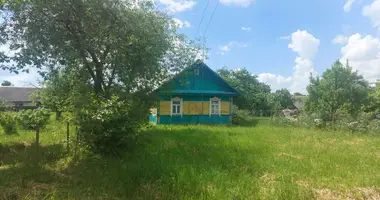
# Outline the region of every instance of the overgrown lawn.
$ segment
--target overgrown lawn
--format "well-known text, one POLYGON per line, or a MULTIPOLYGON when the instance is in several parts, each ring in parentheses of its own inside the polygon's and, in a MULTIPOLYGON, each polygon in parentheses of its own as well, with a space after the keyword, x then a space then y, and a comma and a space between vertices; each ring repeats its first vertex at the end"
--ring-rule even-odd
POLYGON ((253 127, 197 126, 159 126, 149 129, 142 133, 133 151, 127 152, 120 158, 104 158, 88 153, 85 149, 81 149, 79 161, 72 161, 73 144, 69 154, 65 147, 66 132, 64 122, 56 122, 41 133, 40 165, 35 165, 36 154, 32 144, 34 137, 33 132, 22 132, 15 136, 0 135, 0 199, 123 199, 314 199, 380 199, 380 135, 364 135, 348 133, 278 127, 271 127, 267 124, 259 124, 253 127))

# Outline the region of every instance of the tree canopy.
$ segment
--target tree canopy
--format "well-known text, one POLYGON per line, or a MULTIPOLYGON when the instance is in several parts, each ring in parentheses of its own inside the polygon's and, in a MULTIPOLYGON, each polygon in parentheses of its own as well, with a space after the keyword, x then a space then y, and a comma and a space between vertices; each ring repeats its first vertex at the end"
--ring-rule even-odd
POLYGON ((138 90, 151 89, 161 82, 169 74, 179 70, 195 60, 196 50, 182 35, 177 34, 173 21, 165 13, 157 12, 149 2, 141 1, 138 5, 135 1, 115 0, 106 0, 102 1, 94 0, 69 0, 55 1, 33 0, 9 0, 1 7, 4 14, 1 26, 1 33, 3 37, 2 44, 10 44, 10 49, 16 51, 15 56, 2 59, 9 62, 1 67, 13 71, 26 70, 30 67, 36 67, 44 74, 67 69, 80 73, 87 83, 92 86, 94 92, 99 96, 110 97, 114 87, 121 88, 126 92, 132 92, 138 90))
POLYGON ((1 86, 12 86, 13 85, 10 81, 4 80, 1 84, 1 86))
POLYGON ((248 110, 253 114, 258 115, 267 115, 267 112, 270 112, 271 108, 269 107, 268 100, 268 94, 270 94, 271 90, 269 85, 262 83, 258 80, 256 75, 251 74, 247 69, 229 70, 224 68, 217 70, 217 73, 229 83, 233 87, 239 91, 241 95, 234 99, 234 103, 239 109, 243 109, 248 110))
POLYGON ((333 129, 334 127, 334 118, 337 111, 345 106, 349 112, 353 113, 355 111, 360 110, 360 106, 364 105, 366 99, 368 95, 368 82, 363 79, 357 72, 352 70, 347 61, 346 67, 340 61, 336 61, 332 66, 331 69, 327 69, 323 74, 322 77, 310 77, 310 83, 307 88, 309 94, 308 103, 308 109, 316 111, 317 110, 327 110, 331 113, 331 118, 333 129))

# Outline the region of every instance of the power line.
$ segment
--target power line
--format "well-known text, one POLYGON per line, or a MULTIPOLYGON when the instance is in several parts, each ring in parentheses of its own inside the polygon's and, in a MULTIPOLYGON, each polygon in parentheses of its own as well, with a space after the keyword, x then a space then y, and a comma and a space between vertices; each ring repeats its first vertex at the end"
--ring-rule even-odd
POLYGON ((199 21, 198 27, 196 32, 195 37, 197 36, 200 29, 200 27, 202 23, 206 12, 209 5, 210 0, 208 0, 206 5, 203 11, 200 22, 199 21))
POLYGON ((219 0, 217 2, 217 4, 214 9, 209 22, 207 26, 203 36, 205 37, 207 33, 208 29, 210 25, 214 15, 219 5, 219 0))
POLYGON ((217 3, 213 11, 208 24, 207 25, 205 31, 203 35, 203 57, 205 57, 205 53, 206 49, 205 50, 206 43, 205 45, 206 41, 205 40, 208 29, 211 23, 215 13, 219 5, 219 0, 217 0, 217 3))

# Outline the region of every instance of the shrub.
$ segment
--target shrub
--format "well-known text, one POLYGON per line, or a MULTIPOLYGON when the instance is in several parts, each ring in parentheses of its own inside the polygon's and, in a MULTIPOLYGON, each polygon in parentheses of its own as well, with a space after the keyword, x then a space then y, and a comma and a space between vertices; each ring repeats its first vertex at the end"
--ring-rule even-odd
POLYGON ((111 99, 102 101, 94 100, 92 106, 87 107, 79 112, 76 117, 80 128, 80 133, 85 142, 91 150, 97 153, 107 155, 118 155, 132 143, 137 135, 138 131, 147 121, 147 116, 149 109, 147 105, 139 101, 121 101, 118 97, 114 97, 111 99))
POLYGON ((37 108, 39 109, 22 110, 18 112, 18 119, 21 126, 25 129, 35 130, 37 128, 44 128, 45 124, 46 125, 50 118, 50 111, 46 109, 42 108, 37 108))
POLYGON ((48 123, 50 118, 50 111, 46 109, 42 108, 37 108, 39 109, 29 110, 23 110, 19 112, 19 120, 23 127, 30 129, 34 129, 36 132, 36 143, 37 149, 39 146, 39 133, 40 129, 45 127, 48 123))
POLYGON ((17 132, 17 120, 14 114, 15 113, 6 112, 2 112, 0 116, 0 124, 4 131, 4 133, 9 135, 12 134, 16 134, 17 132))
POLYGON ((234 105, 233 108, 233 110, 232 123, 236 125, 253 125, 255 124, 255 120, 253 116, 251 115, 249 111, 245 110, 242 110, 238 109, 238 107, 234 105))

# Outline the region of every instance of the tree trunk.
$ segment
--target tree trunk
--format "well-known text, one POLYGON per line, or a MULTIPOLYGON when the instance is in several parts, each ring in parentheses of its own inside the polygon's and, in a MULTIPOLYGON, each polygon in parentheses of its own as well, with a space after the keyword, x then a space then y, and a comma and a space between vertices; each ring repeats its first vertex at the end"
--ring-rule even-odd
POLYGON ((331 112, 332 126, 332 130, 335 130, 335 112, 333 111, 331 112))
POLYGON ((56 111, 56 117, 55 118, 57 121, 61 119, 61 116, 62 112, 58 111, 56 111))

